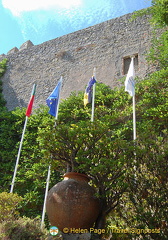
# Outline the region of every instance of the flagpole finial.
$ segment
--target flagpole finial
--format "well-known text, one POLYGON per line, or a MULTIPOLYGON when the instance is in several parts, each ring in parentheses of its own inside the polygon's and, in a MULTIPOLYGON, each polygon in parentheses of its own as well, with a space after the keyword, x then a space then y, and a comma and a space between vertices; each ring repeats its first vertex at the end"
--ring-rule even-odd
POLYGON ((134 60, 135 56, 136 55, 130 55, 131 60, 133 58, 134 60))
POLYGON ((33 85, 33 91, 35 91, 37 86, 37 84, 35 82, 33 85))
POLYGON ((93 71, 93 75, 96 79, 96 67, 94 67, 93 71))

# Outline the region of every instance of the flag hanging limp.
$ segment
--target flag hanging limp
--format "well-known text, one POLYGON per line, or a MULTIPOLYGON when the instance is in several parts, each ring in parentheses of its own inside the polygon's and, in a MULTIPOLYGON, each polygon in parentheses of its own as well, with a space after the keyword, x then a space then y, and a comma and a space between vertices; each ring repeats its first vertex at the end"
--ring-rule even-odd
POLYGON ((134 58, 132 58, 131 61, 127 75, 125 82, 125 91, 126 91, 131 95, 129 96, 134 96, 135 94, 135 83, 134 78, 135 78, 134 63, 134 58))
POLYGON ((86 88, 84 95, 84 106, 85 106, 89 103, 91 103, 92 95, 92 89, 93 85, 97 82, 96 81, 94 77, 93 75, 89 82, 86 88))
POLYGON ((30 117, 31 114, 34 101, 36 88, 36 84, 34 84, 33 87, 30 100, 29 101, 26 112, 26 116, 29 117, 30 117))
POLYGON ((60 91, 62 83, 62 78, 61 78, 58 83, 54 90, 53 91, 50 95, 46 100, 46 102, 48 106, 50 109, 48 113, 53 116, 56 117, 58 105, 60 95, 60 91))

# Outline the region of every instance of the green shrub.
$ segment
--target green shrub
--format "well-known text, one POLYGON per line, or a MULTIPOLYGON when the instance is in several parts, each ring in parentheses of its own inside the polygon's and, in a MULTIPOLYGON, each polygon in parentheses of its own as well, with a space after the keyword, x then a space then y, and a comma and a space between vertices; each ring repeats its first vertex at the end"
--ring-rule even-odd
POLYGON ((18 196, 18 194, 9 193, 5 192, 1 192, 3 193, 0 193, 0 223, 2 223, 4 221, 12 220, 16 218, 17 215, 18 217, 19 212, 17 210, 18 204, 22 201, 22 197, 18 196))
POLYGON ((20 216, 20 218, 14 221, 4 221, 4 222, 0 224, 0 239, 5 240, 39 240, 48 239, 46 238, 47 234, 47 231, 44 229, 41 230, 40 227, 40 220, 36 218, 35 219, 31 219, 26 217, 21 218, 20 216))

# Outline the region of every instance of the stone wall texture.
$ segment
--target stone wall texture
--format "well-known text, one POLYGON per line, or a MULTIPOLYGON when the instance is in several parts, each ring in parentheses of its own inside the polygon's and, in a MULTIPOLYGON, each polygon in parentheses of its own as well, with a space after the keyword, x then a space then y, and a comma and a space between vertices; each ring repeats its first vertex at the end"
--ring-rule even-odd
POLYGON ((149 16, 138 17, 135 21, 130 21, 132 14, 128 14, 93 26, 43 43, 39 45, 34 45, 29 41, 21 46, 20 50, 15 48, 6 55, 0 55, 0 61, 4 58, 8 58, 8 65, 7 70, 1 80, 3 81, 3 93, 6 100, 8 109, 12 110, 16 107, 26 107, 30 98, 33 83, 37 84, 36 96, 34 106, 36 109, 41 104, 46 105, 45 101, 56 85, 60 77, 63 76, 63 85, 61 93, 61 98, 67 98, 72 91, 84 91, 87 83, 92 75, 94 67, 96 67, 96 78, 98 82, 102 82, 113 88, 124 84, 120 79, 125 76, 123 73, 123 59, 128 56, 138 53, 138 68, 136 71, 136 76, 143 77, 155 70, 154 66, 150 66, 145 59, 145 55, 150 48, 153 30, 149 23, 149 16))

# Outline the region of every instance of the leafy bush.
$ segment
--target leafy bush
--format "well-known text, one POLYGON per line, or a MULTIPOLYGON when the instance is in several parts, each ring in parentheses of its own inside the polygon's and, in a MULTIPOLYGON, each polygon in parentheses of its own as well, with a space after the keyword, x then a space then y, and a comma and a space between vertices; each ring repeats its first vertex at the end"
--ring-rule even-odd
POLYGON ((149 52, 147 59, 150 62, 154 64, 161 69, 164 68, 166 69, 167 68, 168 60, 168 31, 164 31, 159 38, 157 35, 153 38, 152 45, 152 47, 149 52))
POLYGON ((18 214, 17 208, 18 204, 22 201, 22 197, 21 197, 16 194, 4 192, 3 192, 1 193, 0 194, 0 223, 4 222, 5 221, 13 220, 19 213, 18 214))
POLYGON ((47 233, 48 232, 44 229, 41 230, 40 227, 40 220, 36 218, 37 219, 32 219, 25 217, 21 218, 20 218, 14 221, 8 220, 10 221, 6 221, 1 224, 0 225, 0 239, 5 240, 41 240, 46 239, 47 233))

